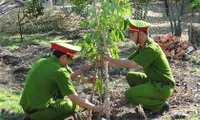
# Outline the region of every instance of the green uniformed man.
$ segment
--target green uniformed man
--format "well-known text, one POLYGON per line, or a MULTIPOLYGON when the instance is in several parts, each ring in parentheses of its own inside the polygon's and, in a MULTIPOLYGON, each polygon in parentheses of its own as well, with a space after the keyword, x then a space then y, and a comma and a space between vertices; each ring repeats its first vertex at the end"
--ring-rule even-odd
POLYGON ((162 50, 156 42, 149 37, 149 33, 148 32, 151 25, 151 24, 141 20, 137 20, 129 19, 130 25, 130 35, 131 39, 135 44, 139 46, 137 50, 131 55, 126 59, 115 59, 109 56, 104 56, 103 59, 109 62, 109 65, 112 66, 132 69, 136 68, 139 66, 143 67, 144 73, 138 72, 129 72, 126 76, 127 81, 130 86, 130 87, 125 93, 125 98, 130 102, 134 104, 141 104, 145 110, 147 109, 151 111, 151 113, 148 117, 157 117, 165 112, 169 111, 169 105, 167 101, 166 103, 167 100, 172 94, 175 83, 171 70, 170 66, 166 57, 162 50))
MULTIPOLYGON (((77 52, 81 50, 81 48, 77 46, 73 46, 69 44, 65 43, 57 43, 52 43, 52 48, 54 50, 51 57, 47 58, 42 58, 37 61, 32 67, 29 71, 26 79, 25 84, 20 103, 27 117, 34 120, 62 120, 67 117, 71 116, 73 113, 77 112, 80 106, 90 109, 94 110, 101 113, 106 109, 102 106, 96 106, 90 102, 86 99, 81 98, 75 91, 73 86, 71 80, 77 80, 79 73, 83 73, 80 71, 75 74, 70 75, 65 66, 68 64, 75 54, 77 52), (69 100, 64 100, 63 97, 68 95, 69 100)), ((84 80, 87 82, 95 81, 97 77, 93 76, 94 77, 84 80)), ((91 67, 87 66, 80 70, 86 70, 91 67)))

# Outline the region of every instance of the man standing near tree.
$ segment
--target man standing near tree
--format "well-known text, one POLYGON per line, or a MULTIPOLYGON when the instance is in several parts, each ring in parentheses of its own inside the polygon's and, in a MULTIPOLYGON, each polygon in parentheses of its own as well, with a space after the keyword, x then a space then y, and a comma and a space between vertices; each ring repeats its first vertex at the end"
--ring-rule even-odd
MULTIPOLYGON (((32 67, 29 71, 26 79, 25 84, 20 103, 27 117, 34 120, 62 120, 67 117, 72 115, 79 110, 79 106, 94 110, 101 113, 105 110, 105 107, 100 106, 96 106, 88 101, 87 99, 84 99, 79 96, 74 89, 71 80, 77 81, 81 77, 78 75, 91 67, 87 66, 80 70, 75 72, 70 75, 70 74, 65 67, 72 59, 74 57, 75 53, 81 50, 80 47, 71 45, 66 43, 52 43, 52 56, 47 58, 42 58, 37 61, 32 67), (65 100, 63 96, 67 96, 70 100, 65 100)), ((86 82, 93 83, 97 78, 96 74, 95 76, 89 78, 84 80, 86 82)))
POLYGON ((103 56, 103 60, 107 61, 109 62, 109 66, 127 68, 132 69, 136 68, 139 66, 143 67, 144 73, 138 72, 129 72, 126 76, 127 81, 130 86, 130 88, 125 92, 125 96, 128 101, 132 103, 137 105, 140 104, 143 106, 144 110, 148 110, 152 113, 147 117, 152 118, 154 118, 164 114, 162 113, 169 111, 169 105, 167 101, 167 100, 172 94, 175 83, 171 70, 170 66, 166 57, 164 53, 157 43, 149 37, 149 29, 151 25, 151 24, 141 20, 137 20, 129 19, 130 25, 130 37, 133 42, 137 45, 139 46, 137 50, 127 59, 115 59, 110 56, 103 56))

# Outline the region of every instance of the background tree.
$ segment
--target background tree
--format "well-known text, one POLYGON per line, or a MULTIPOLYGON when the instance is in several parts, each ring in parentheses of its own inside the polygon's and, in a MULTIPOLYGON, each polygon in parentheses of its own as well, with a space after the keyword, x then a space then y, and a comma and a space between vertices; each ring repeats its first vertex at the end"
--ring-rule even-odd
POLYGON ((169 5, 168 0, 164 0, 165 9, 166 13, 166 14, 169 18, 169 5))
POLYGON ((173 34, 177 36, 181 36, 182 31, 181 26, 180 12, 180 8, 179 10, 178 6, 184 3, 183 2, 182 0, 178 0, 172 1, 174 0, 169 0, 169 7, 170 13, 169 17, 171 25, 171 29, 172 33, 173 34))
POLYGON ((166 13, 166 14, 169 18, 170 21, 172 34, 176 35, 177 36, 181 36, 182 30, 181 21, 182 23, 181 19, 181 15, 182 17, 185 13, 189 13, 184 11, 186 10, 184 9, 188 8, 188 4, 189 4, 194 0, 164 0, 165 7, 166 13))
POLYGON ((43 9, 44 9, 41 2, 39 1, 41 0, 29 0, 24 2, 22 7, 18 9, 20 10, 19 11, 17 15, 18 16, 18 20, 19 30, 21 38, 21 42, 23 42, 23 38, 22 33, 23 35, 22 30, 22 26, 23 26, 25 22, 23 23, 22 23, 25 17, 26 18, 31 18, 35 17, 36 19, 39 15, 43 15, 43 9))

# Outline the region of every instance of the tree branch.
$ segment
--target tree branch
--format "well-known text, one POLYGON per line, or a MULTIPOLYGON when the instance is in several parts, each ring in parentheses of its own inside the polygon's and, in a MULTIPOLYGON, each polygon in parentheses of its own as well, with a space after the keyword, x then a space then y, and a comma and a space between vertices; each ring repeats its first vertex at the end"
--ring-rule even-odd
MULTIPOLYGON (((21 6, 15 6, 13 7, 8 7, 7 9, 0 11, 0 17, 2 17, 2 16, 7 14, 8 13, 12 11, 12 10, 17 8, 21 6)), ((0 10, 1 10, 1 9, 0 8, 0 10)))
POLYGON ((8 1, 2 0, 0 3, 0 8, 3 4, 4 5, 8 3, 10 2, 8 1))
POLYGON ((16 2, 22 5, 24 5, 24 1, 22 0, 15 0, 16 2))

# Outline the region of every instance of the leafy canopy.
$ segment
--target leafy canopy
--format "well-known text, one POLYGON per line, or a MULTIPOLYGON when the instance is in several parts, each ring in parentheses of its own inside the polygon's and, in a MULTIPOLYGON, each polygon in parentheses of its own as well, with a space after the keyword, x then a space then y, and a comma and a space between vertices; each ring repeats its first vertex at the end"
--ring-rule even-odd
POLYGON ((200 8, 200 0, 195 0, 194 2, 190 3, 189 7, 193 9, 195 9, 200 8))
POLYGON ((93 0, 67 0, 75 6, 71 7, 73 8, 71 9, 77 13, 80 13, 87 5, 91 4, 93 0))
POLYGON ((43 7, 41 2, 39 1, 41 0, 29 0, 25 1, 23 8, 23 13, 25 17, 38 17, 39 15, 43 15, 43 11, 44 7, 43 7))
POLYGON ((82 44, 82 46, 85 50, 84 49, 83 54, 92 60, 94 59, 94 57, 99 55, 103 53, 103 49, 104 43, 103 37, 107 38, 106 39, 106 44, 107 46, 110 50, 113 57, 118 58, 118 50, 117 41, 122 40, 123 42, 125 38, 123 32, 128 26, 128 22, 126 19, 127 15, 131 15, 131 6, 128 2, 128 0, 103 0, 99 3, 97 3, 96 10, 93 8, 89 9, 89 16, 88 20, 83 23, 83 27, 84 26, 88 28, 93 29, 93 32, 89 34, 85 34, 84 36, 84 40, 82 44), (97 18, 99 22, 99 27, 97 23, 97 22, 97 18))

